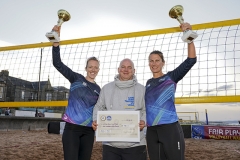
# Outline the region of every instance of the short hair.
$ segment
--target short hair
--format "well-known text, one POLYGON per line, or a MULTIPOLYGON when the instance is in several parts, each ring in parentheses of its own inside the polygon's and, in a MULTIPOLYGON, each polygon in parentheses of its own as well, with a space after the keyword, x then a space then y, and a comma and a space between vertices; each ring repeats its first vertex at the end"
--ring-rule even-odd
POLYGON ((85 68, 86 69, 88 65, 88 62, 91 60, 97 61, 99 64, 100 66, 100 62, 96 57, 92 56, 94 57, 89 57, 87 60, 85 68))
POLYGON ((162 52, 157 50, 152 51, 149 55, 149 59, 150 57, 150 55, 155 54, 159 55, 163 62, 165 62, 164 57, 162 52))

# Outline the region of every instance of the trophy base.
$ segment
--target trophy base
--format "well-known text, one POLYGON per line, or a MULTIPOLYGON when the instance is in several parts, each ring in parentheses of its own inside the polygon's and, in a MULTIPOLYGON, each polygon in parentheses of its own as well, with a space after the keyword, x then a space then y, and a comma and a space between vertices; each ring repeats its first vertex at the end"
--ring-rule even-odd
POLYGON ((48 32, 47 31, 46 36, 50 42, 59 42, 60 40, 60 39, 57 32, 48 32))
POLYGON ((187 30, 185 31, 184 32, 182 38, 183 41, 189 43, 190 43, 199 36, 198 35, 197 33, 192 31, 193 30, 187 30))

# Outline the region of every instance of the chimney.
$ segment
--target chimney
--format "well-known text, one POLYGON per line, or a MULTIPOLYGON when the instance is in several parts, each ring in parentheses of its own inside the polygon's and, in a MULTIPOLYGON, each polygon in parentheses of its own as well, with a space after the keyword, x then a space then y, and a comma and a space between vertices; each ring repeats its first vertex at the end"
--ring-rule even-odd
POLYGON ((2 74, 8 77, 9 75, 9 71, 7 70, 2 70, 2 72, 1 70, 2 74))

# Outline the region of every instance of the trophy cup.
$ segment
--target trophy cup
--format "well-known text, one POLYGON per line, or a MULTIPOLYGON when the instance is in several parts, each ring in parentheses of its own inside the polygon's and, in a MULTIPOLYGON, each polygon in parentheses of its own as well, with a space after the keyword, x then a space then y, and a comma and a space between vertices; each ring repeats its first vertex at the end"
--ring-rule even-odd
MULTIPOLYGON (((172 7, 169 12, 169 16, 174 19, 177 19, 180 24, 184 23, 184 20, 182 16, 183 11, 183 7, 181 5, 177 5, 173 7, 172 7)), ((182 40, 185 42, 190 43, 195 39, 199 36, 198 35, 197 33, 192 31, 192 30, 187 29, 187 31, 186 29, 183 33, 182 40)))
MULTIPOLYGON (((71 16, 70 15, 66 10, 60 9, 58 12, 58 17, 59 19, 57 23, 57 26, 61 26, 63 22, 65 22, 69 20, 70 20, 71 16)), ((49 40, 51 42, 59 42, 60 40, 58 33, 54 31, 50 31, 52 32, 48 32, 47 31, 46 36, 49 40)))

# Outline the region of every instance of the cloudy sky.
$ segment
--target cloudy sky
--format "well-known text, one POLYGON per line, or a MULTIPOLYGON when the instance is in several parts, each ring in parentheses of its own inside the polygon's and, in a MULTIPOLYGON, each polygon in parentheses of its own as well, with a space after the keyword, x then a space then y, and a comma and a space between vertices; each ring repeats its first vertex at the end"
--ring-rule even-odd
MULTIPOLYGON (((48 42, 47 38, 45 36, 46 32, 49 32, 58 21, 57 12, 60 9, 66 9, 71 15, 71 19, 62 25, 61 40, 74 39, 107 35, 132 32, 175 27, 179 25, 178 20, 171 19, 168 14, 170 9, 176 5, 182 5, 184 8, 183 19, 191 24, 197 24, 234 19, 239 18, 240 12, 239 8, 240 4, 240 0, 230 0, 226 1, 212 0, 203 0, 199 1, 195 0, 174 0, 170 1, 160 0, 103 0, 96 0, 80 1, 74 0, 70 1, 56 0, 43 0, 39 1, 27 0, 18 1, 8 0, 0 0, 0 7, 1 20, 0 25, 0 46, 31 44, 35 43, 48 42)), ((204 120, 205 109, 208 109, 210 120, 240 120, 240 104, 220 104, 214 105, 207 104, 209 105, 177 105, 177 110, 182 112, 191 111, 196 111, 200 113, 200 119, 204 120)))
POLYGON ((170 1, 160 0, 123 0, 119 1, 115 0, 96 0, 80 1, 74 0, 70 1, 62 0, 43 0, 39 1, 25 0, 20 1, 6 0, 0 0, 0 7, 1 20, 0 31, 0 45, 5 46, 9 44, 18 45, 45 42, 49 41, 45 38, 45 33, 51 30, 58 20, 57 13, 58 9, 66 9, 71 15, 70 21, 63 24, 61 38, 62 40, 97 36, 148 30, 164 28, 175 27, 179 25, 177 21, 169 17, 168 13, 171 8, 176 5, 182 5, 184 9, 183 17, 187 23, 195 24, 234 19, 239 18, 240 12, 239 8, 240 4, 240 0, 230 0, 226 1, 212 0, 203 0, 199 1, 195 0, 174 0, 170 1))

